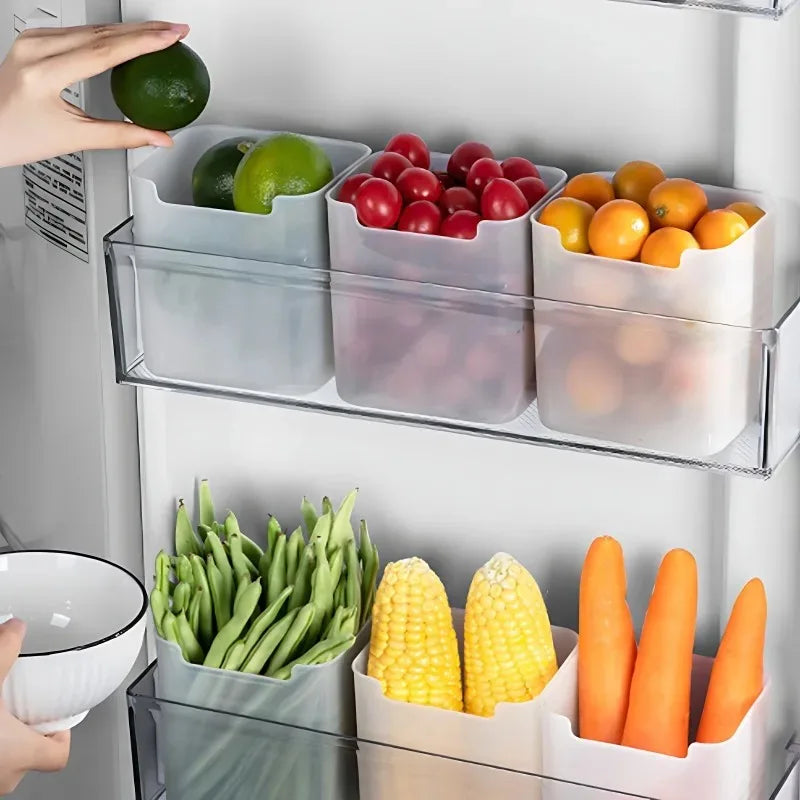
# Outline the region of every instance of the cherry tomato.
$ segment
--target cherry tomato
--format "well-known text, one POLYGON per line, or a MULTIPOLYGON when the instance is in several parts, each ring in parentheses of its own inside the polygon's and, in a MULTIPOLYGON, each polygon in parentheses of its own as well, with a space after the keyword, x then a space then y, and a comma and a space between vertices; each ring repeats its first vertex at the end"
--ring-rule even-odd
POLYGON ((406 203, 422 200, 437 201, 442 192, 441 184, 435 175, 428 170, 418 167, 412 167, 403 171, 398 177, 395 183, 406 203))
POLYGON ((475 212, 466 210, 459 210, 444 220, 441 224, 440 231, 440 235, 452 238, 465 239, 472 239, 476 238, 478 225, 481 220, 480 215, 475 212))
POLYGON ((470 190, 477 198, 480 198, 487 184, 493 179, 503 177, 503 171, 501 165, 495 160, 491 158, 480 158, 471 165, 466 178, 466 188, 470 190))
POLYGON ((526 213, 529 209, 528 201, 520 188, 511 181, 505 178, 496 178, 486 186, 481 199, 481 214, 485 219, 494 220, 508 220, 517 218, 526 213))
POLYGON ((446 171, 435 171, 434 173, 439 180, 442 186, 442 189, 445 190, 452 187, 456 185, 455 181, 454 181, 446 171))
POLYGON ((466 142, 459 145, 453 152, 450 157, 447 167, 448 174, 458 183, 463 184, 465 183, 468 171, 474 162, 481 158, 494 158, 493 152, 487 145, 476 142, 466 142))
POLYGON ((422 138, 412 133, 401 133, 394 136, 385 147, 385 152, 395 152, 400 154, 410 161, 413 166, 420 167, 426 169, 430 168, 430 151, 426 144, 422 138))
POLYGON ((390 182, 395 183, 399 175, 406 169, 412 167, 411 162, 406 158, 398 153, 390 152, 392 153, 383 153, 375 162, 372 168, 372 175, 381 178, 390 182))
POLYGON ((530 209, 548 193, 548 187, 541 178, 535 177, 523 177, 514 182, 520 189, 528 202, 530 209))
POLYGON ((392 228, 397 221, 402 208, 402 197, 396 187, 390 182, 381 178, 372 177, 361 185, 356 193, 355 204, 359 221, 367 227, 380 228, 392 228))
POLYGON ((445 216, 450 216, 460 210, 468 210, 473 212, 477 212, 479 207, 478 201, 474 194, 464 187, 456 186, 445 190, 442 194, 439 200, 439 205, 445 216))
POLYGON ((355 205, 355 196, 358 189, 364 182, 372 177, 369 173, 357 173, 347 178, 342 184, 337 200, 343 202, 355 205))
POLYGON ((439 232, 442 218, 441 210, 434 203, 427 200, 419 200, 411 203, 404 209, 397 224, 397 229, 401 231, 430 234, 434 235, 439 232))
POLYGON ((503 172, 503 177, 515 182, 522 178, 529 177, 538 178, 542 177, 537 167, 527 159, 520 157, 511 157, 504 160, 501 164, 503 172))

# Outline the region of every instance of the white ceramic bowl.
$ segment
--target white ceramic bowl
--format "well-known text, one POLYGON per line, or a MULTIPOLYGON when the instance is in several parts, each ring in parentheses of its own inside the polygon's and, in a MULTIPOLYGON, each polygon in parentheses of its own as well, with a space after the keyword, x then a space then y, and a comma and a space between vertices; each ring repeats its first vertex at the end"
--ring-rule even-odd
POLYGON ((71 728, 83 720, 91 709, 107 698, 121 685, 133 666, 143 641, 148 603, 144 587, 132 574, 120 567, 96 557, 59 551, 20 551, 0 555, 0 623, 15 616, 26 623, 27 631, 22 653, 2 687, 2 699, 12 714, 42 733, 50 733, 71 728))

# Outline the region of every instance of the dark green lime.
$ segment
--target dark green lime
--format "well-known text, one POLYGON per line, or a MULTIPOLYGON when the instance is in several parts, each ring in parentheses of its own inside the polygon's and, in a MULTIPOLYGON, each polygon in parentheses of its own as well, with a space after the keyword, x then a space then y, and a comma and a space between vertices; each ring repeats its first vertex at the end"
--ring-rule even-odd
POLYGON ((154 130, 169 131, 184 127, 194 121, 204 110, 210 96, 210 78, 205 64, 196 53, 183 43, 179 42, 161 51, 147 54, 115 67, 111 74, 111 89, 115 102, 124 115, 136 124, 154 130))
POLYGON ((192 173, 192 182, 193 202, 197 206, 234 210, 233 192, 234 176, 239 165, 246 152, 255 144, 254 140, 243 137, 234 137, 222 141, 208 149, 197 162, 192 173))

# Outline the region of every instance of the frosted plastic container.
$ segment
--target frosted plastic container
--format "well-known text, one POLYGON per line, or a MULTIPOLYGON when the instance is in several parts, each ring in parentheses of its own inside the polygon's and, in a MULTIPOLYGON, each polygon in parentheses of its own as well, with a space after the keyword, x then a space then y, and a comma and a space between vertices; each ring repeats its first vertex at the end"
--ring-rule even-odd
MULTIPOLYGON (((772 326, 775 231, 771 200, 762 194, 704 185, 711 209, 723 208, 735 201, 750 201, 766 211, 766 215, 728 247, 712 250, 689 250, 684 253, 679 267, 675 269, 569 252, 562 247, 558 230, 538 222, 539 211, 532 220, 532 234, 535 293, 537 297, 738 326, 767 327, 772 326)), ((613 173, 599 173, 610 179, 613 173)))
MULTIPOLYGON (((577 691, 570 664, 577 663, 577 633, 556 626, 552 630, 560 669, 541 694, 530 702, 498 704, 494 717, 487 718, 387 699, 383 694, 379 682, 367 675, 368 647, 353 661, 358 736, 361 741, 358 760, 361 800, 377 800, 387 797, 397 800, 417 800, 428 795, 432 786, 436 787, 437 800, 483 800, 494 797, 540 797, 540 786, 533 786, 528 776, 489 770, 479 764, 542 775, 542 719, 549 710, 575 721, 577 713, 577 691), (396 746, 396 750, 367 744, 364 740, 396 746), (431 758, 422 754, 447 757, 431 758)), ((454 609, 453 618, 460 643, 463 638, 463 611, 454 609)))
MULTIPOLYGON (((543 773, 556 779, 597 786, 613 783, 615 791, 665 800, 686 800, 691 797, 706 800, 760 800, 767 796, 766 784, 768 735, 767 726, 769 688, 767 684, 732 738, 721 744, 690 744, 687 757, 683 759, 620 746, 580 739, 574 733, 575 721, 557 713, 546 714, 543 723, 543 773)), ((704 702, 713 659, 695 655, 693 664, 690 733, 694 737, 704 702)), ((593 795, 584 789, 552 781, 543 787, 543 800, 589 800, 593 795)), ((565 679, 577 684, 577 659, 564 665, 565 679)))
POLYGON ((177 645, 156 637, 159 694, 166 700, 185 705, 165 708, 159 745, 164 766, 167 791, 170 800, 218 800, 225 795, 225 787, 235 774, 236 785, 270 788, 259 795, 260 800, 311 797, 318 786, 325 786, 330 800, 352 800, 358 779, 352 761, 344 750, 321 743, 316 753, 296 751, 289 758, 284 748, 278 755, 258 743, 258 718, 344 736, 355 736, 355 712, 351 665, 354 656, 369 640, 369 626, 363 628, 351 649, 325 665, 296 667, 287 681, 188 664, 177 645), (220 711, 220 715, 210 715, 205 708, 220 711))
MULTIPOLYGON (((550 191, 528 214, 510 221, 482 221, 478 226, 477 236, 471 240, 461 240, 438 236, 398 231, 366 228, 359 223, 354 206, 336 199, 344 179, 340 179, 327 194, 332 268, 343 271, 512 294, 531 295, 530 259, 531 259, 529 218, 562 188, 566 181, 566 172, 557 168, 537 165, 543 180, 550 191)), ((438 171, 446 170, 449 154, 431 153, 431 168, 438 171)), ((355 172, 371 172, 372 166, 382 153, 376 153, 360 163, 355 172)))
POLYGON ((300 396, 313 392, 329 380, 333 373, 333 350, 328 273, 311 270, 306 267, 278 264, 133 245, 121 246, 117 257, 130 259, 139 305, 138 325, 149 371, 158 379, 199 382, 211 387, 231 387, 269 393, 285 393, 300 396))
POLYGON ((538 409, 541 422, 553 430, 697 459, 722 452, 748 424, 758 409, 761 382, 753 379, 760 365, 760 340, 748 329, 534 299, 538 409))
POLYGON ((531 403, 535 395, 534 333, 531 302, 512 295, 493 295, 475 291, 393 279, 377 281, 370 277, 333 272, 331 278, 336 383, 341 398, 356 406, 495 425, 517 418, 531 403))
MULTIPOLYGON (((221 125, 195 125, 176 132, 173 148, 157 151, 130 173, 130 184, 137 240, 156 246, 294 264, 322 267, 328 266, 328 234, 324 195, 331 184, 311 194, 299 196, 282 196, 274 200, 272 213, 265 215, 196 207, 192 204, 191 178, 196 162, 211 146, 230 137, 245 136, 260 140, 277 132, 221 125)), ((359 143, 307 136, 325 150, 332 163, 335 181, 371 152, 367 146, 359 143)))

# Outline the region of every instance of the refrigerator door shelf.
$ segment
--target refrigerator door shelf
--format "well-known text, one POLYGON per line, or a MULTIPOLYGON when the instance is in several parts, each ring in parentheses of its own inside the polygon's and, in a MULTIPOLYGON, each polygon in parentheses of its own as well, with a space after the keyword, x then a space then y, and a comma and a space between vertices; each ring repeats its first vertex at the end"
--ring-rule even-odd
POLYGON ((673 8, 686 8, 710 10, 779 20, 794 6, 795 0, 617 0, 623 2, 634 3, 646 5, 654 5, 673 8))
POLYGON ((800 360, 800 315, 795 304, 774 328, 756 329, 374 276, 163 249, 137 243, 131 220, 106 236, 105 249, 118 382, 356 416, 512 441, 769 478, 800 436, 800 381, 793 366, 800 360))

